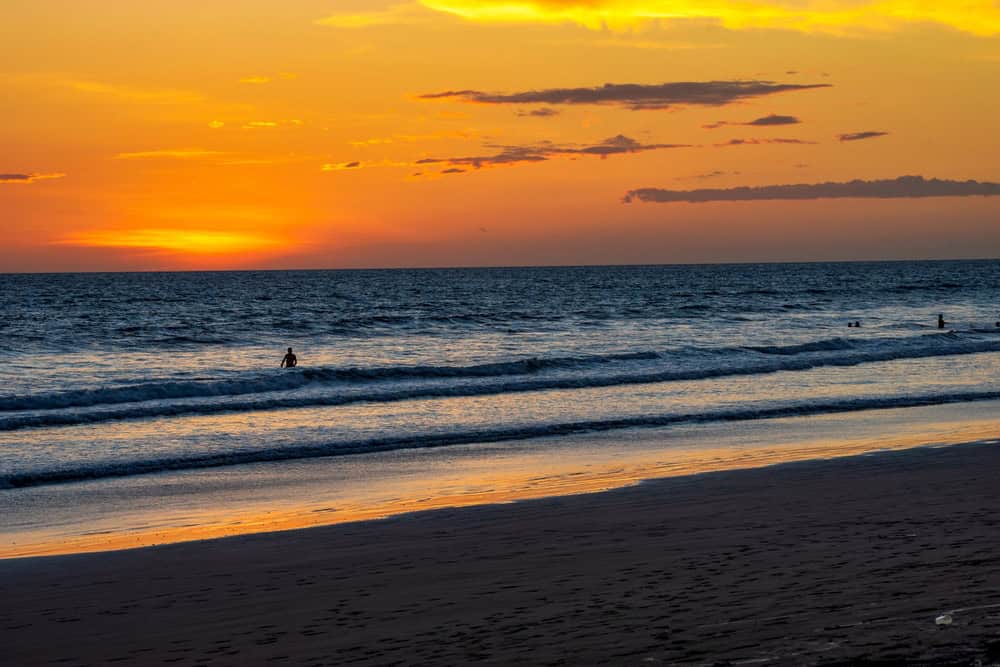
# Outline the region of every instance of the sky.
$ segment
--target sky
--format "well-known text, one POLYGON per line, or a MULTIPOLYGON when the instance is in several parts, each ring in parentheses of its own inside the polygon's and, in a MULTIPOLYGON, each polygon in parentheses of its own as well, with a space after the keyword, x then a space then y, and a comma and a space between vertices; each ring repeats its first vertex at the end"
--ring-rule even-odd
POLYGON ((788 261, 999 257, 1000 250, 1000 3, 995 0, 706 0, 287 0, 142 0, 8 0, 0 27, 0 187, 0 272, 462 266, 788 261))

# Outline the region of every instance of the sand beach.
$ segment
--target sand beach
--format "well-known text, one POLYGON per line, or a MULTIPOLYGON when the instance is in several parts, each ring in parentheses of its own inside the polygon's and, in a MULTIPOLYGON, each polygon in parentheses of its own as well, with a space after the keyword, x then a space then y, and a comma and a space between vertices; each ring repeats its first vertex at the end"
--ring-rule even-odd
POLYGON ((0 561, 1 633, 6 664, 21 665, 476 664, 609 665, 989 664, 1000 661, 1000 496, 995 492, 1000 449, 989 442, 910 450, 665 479, 607 492, 414 514, 391 519, 121 551, 0 561))

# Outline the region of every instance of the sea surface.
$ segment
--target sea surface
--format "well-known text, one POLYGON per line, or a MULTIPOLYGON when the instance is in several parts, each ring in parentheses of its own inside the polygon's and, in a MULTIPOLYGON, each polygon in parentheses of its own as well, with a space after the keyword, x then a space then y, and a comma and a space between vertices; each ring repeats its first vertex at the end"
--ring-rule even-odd
POLYGON ((29 489, 253 465, 258 474, 282 462, 349 457, 353 465, 376 453, 541 439, 554 443, 569 436, 720 423, 749 424, 769 419, 1000 399, 1000 261, 910 262, 409 270, 0 275, 0 505, 14 506, 29 489), (278 368, 289 345, 300 359, 295 369, 278 368))

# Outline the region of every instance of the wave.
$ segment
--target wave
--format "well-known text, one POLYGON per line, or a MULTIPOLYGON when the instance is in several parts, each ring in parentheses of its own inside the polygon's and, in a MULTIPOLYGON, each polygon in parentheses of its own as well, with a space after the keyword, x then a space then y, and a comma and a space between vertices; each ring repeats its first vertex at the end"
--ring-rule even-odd
POLYGON ((836 337, 838 338, 826 339, 803 344, 780 346, 746 346, 745 349, 767 354, 788 356, 812 352, 846 350, 855 349, 859 344, 847 339, 836 337))
POLYGON ((174 457, 10 473, 0 478, 0 488, 19 488, 166 472, 259 463, 329 457, 408 449, 439 447, 464 444, 511 441, 638 428, 655 428, 687 423, 742 421, 884 409, 914 407, 1000 399, 1000 391, 944 393, 943 394, 845 399, 809 404, 789 405, 766 408, 750 408, 670 415, 652 415, 601 420, 595 420, 393 437, 293 446, 265 450, 217 453, 190 457, 174 457))
MULTIPOLYGON (((169 400, 243 396, 297 390, 313 385, 345 383, 352 384, 393 381, 504 377, 539 375, 546 371, 580 369, 591 367, 611 367, 621 362, 662 360, 676 366, 713 356, 726 367, 613 376, 606 381, 599 377, 585 381, 552 379, 553 383, 529 384, 525 389, 565 388, 693 379, 775 372, 779 370, 801 370, 822 366, 852 365, 872 361, 1000 351, 1000 341, 966 337, 953 333, 934 333, 919 336, 862 340, 837 337, 800 344, 711 348, 693 348, 672 352, 640 351, 616 354, 557 357, 534 357, 465 366, 443 366, 321 367, 269 372, 255 372, 231 379, 203 381, 156 380, 144 383, 20 396, 0 395, 0 412, 52 410, 169 400), (780 366, 756 363, 745 356, 746 351, 776 357, 797 357, 816 353, 847 352, 842 358, 828 357, 782 362, 780 366)), ((998 334, 998 330, 975 330, 979 334, 998 334)))
MULTIPOLYGON (((437 378, 497 378, 492 382, 411 385, 401 387, 388 384, 377 384, 347 393, 314 394, 305 396, 273 396, 216 402, 150 403, 77 412, 44 412, 0 418, 0 432, 34 428, 84 425, 118 420, 202 415, 298 408, 331 407, 364 402, 383 403, 422 399, 494 395, 535 391, 595 388, 678 381, 691 381, 734 376, 761 375, 785 371, 800 371, 826 367, 851 367, 873 362, 1000 351, 1000 340, 968 341, 955 334, 926 334, 911 340, 922 345, 873 345, 874 341, 853 341, 834 339, 801 345, 768 347, 737 365, 718 348, 713 366, 688 369, 661 369, 652 371, 598 375, 541 376, 529 379, 503 379, 504 372, 511 377, 515 368, 524 369, 519 373, 530 373, 532 368, 578 363, 585 357, 541 360, 529 359, 520 362, 464 367, 403 367, 383 369, 316 369, 293 375, 307 377, 342 378, 345 372, 353 379, 383 379, 382 371, 391 371, 394 377, 437 378)), ((589 365, 625 359, 660 359, 655 353, 633 353, 590 358, 589 365)), ((276 386, 267 381, 268 392, 275 392, 276 386)))
POLYGON ((406 366, 330 368, 305 368, 265 374, 255 373, 249 377, 215 381, 159 381, 125 386, 23 396, 0 396, 0 411, 63 409, 170 399, 203 398, 233 396, 294 390, 316 383, 355 382, 408 379, 475 378, 532 374, 549 369, 581 367, 624 361, 658 359, 659 355, 653 352, 629 353, 570 357, 532 358, 467 366, 406 366))

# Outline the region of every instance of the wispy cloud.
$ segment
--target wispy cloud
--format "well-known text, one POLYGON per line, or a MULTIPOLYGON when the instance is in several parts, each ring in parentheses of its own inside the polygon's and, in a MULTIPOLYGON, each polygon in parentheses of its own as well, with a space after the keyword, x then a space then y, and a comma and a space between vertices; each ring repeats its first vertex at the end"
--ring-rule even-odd
POLYGON ((712 170, 714 171, 686 176, 682 176, 676 177, 676 180, 707 180, 732 175, 738 175, 742 172, 735 171, 731 172, 720 170, 712 170))
POLYGON ((546 141, 525 145, 487 145, 496 152, 482 155, 438 156, 427 157, 408 162, 399 162, 390 160, 333 162, 323 164, 321 170, 327 172, 348 171, 378 167, 440 167, 432 173, 422 171, 411 175, 415 177, 429 177, 444 174, 462 173, 470 169, 477 169, 544 162, 554 158, 572 159, 587 156, 605 158, 616 155, 638 153, 666 149, 691 147, 685 144, 645 144, 624 135, 619 135, 591 144, 562 144, 546 141))
POLYGON ((196 148, 183 148, 181 149, 161 149, 132 152, 125 152, 115 155, 115 159, 133 160, 134 159, 160 159, 193 160, 211 158, 217 158, 229 154, 221 151, 208 150, 196 148))
POLYGON ((350 161, 352 162, 334 163, 327 163, 322 165, 321 171, 336 171, 349 170, 361 168, 362 164, 360 161, 350 161))
POLYGON ((81 92, 99 95, 103 95, 130 101, 152 103, 190 103, 204 101, 204 97, 200 94, 190 91, 170 89, 157 89, 143 88, 97 81, 68 79, 58 81, 63 86, 81 92))
POLYGON ((355 171, 373 168, 385 168, 412 167, 415 163, 408 161, 380 160, 373 161, 359 160, 354 161, 334 162, 328 162, 321 165, 320 170, 324 172, 355 171))
POLYGON ((926 179, 921 176, 904 176, 895 179, 877 180, 855 180, 847 182, 829 182, 813 184, 796 184, 716 189, 674 190, 654 188, 640 188, 629 191, 623 199, 627 204, 634 201, 664 203, 684 202, 693 203, 732 201, 833 199, 848 198, 863 198, 886 199, 940 197, 1000 196, 1000 183, 930 179, 926 179))
POLYGON ((48 180, 64 178, 67 175, 63 173, 0 173, 0 184, 29 184, 44 180, 48 180))
POLYGON ((837 136, 840 142, 845 142, 863 140, 885 136, 889 134, 888 132, 880 131, 866 131, 862 132, 841 134, 837 136))
MULTIPOLYGON (((468 167, 476 169, 495 166, 543 162, 553 158, 562 157, 597 156, 603 158, 615 155, 637 153, 665 149, 690 147, 682 144, 645 144, 623 135, 618 135, 594 144, 572 145, 543 142, 531 145, 513 146, 498 146, 499 152, 488 155, 450 157, 428 157, 416 161, 415 165, 443 165, 449 167, 468 167)), ((443 170, 441 173, 454 173, 443 170)))
POLYGON ((798 0, 716 0, 709 2, 694 0, 420 0, 425 7, 471 21, 486 23, 509 23, 576 24, 595 30, 611 30, 622 32, 651 23, 677 21, 713 21, 731 29, 774 29, 841 34, 865 31, 892 31, 923 24, 936 24, 979 35, 995 35, 1000 33, 1000 8, 994 0, 965 0, 961 2, 943 2, 931 0, 827 0, 821 3, 798 0))
POLYGON ((427 22, 434 19, 434 13, 428 11, 421 3, 415 3, 398 4, 382 9, 365 12, 346 12, 335 14, 316 20, 315 24, 342 29, 359 29, 390 25, 410 25, 427 22))
POLYGON ((559 115, 560 111, 546 107, 541 108, 526 110, 520 110, 515 113, 519 117, 524 117, 547 118, 559 115))
POLYGON ((368 147, 378 145, 401 143, 416 143, 441 140, 444 139, 470 139, 477 136, 478 132, 471 129, 466 129, 427 134, 394 134, 389 136, 373 137, 362 140, 351 141, 350 144, 356 147, 368 147))
POLYGON ((615 84, 609 83, 595 87, 573 88, 555 88, 507 93, 492 93, 475 90, 455 90, 423 94, 418 98, 428 100, 454 99, 469 103, 488 104, 611 105, 636 110, 660 110, 678 106, 720 106, 748 99, 785 92, 830 87, 830 84, 791 84, 760 80, 728 80, 730 81, 678 82, 655 84, 615 84))
POLYGON ((753 145, 780 144, 801 145, 815 145, 817 142, 793 138, 734 138, 722 143, 712 144, 716 147, 729 147, 753 145))
POLYGON ((287 120, 280 120, 276 121, 268 120, 263 120, 249 121, 243 125, 243 129, 262 129, 284 127, 296 127, 304 125, 303 121, 299 119, 291 119, 287 120))
POLYGON ((746 122, 718 121, 714 123, 703 125, 703 129, 715 129, 726 126, 746 126, 759 127, 782 126, 799 124, 803 121, 794 116, 772 114, 767 116, 762 117, 746 122))

